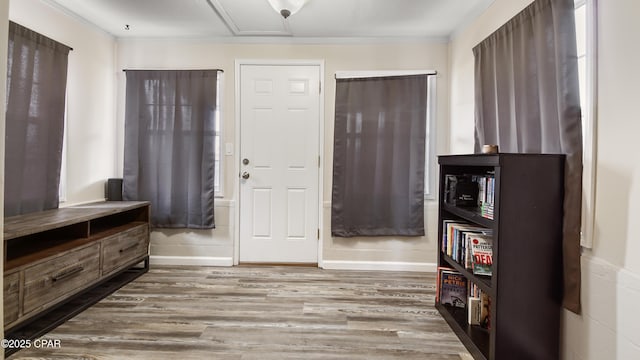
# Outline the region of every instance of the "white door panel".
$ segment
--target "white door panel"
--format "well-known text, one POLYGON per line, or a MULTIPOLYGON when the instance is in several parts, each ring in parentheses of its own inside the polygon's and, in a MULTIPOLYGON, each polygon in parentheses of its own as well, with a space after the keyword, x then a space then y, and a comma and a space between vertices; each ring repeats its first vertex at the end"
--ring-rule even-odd
POLYGON ((240 114, 241 160, 246 159, 249 164, 240 163, 240 173, 248 173, 248 178, 240 180, 240 262, 316 263, 318 258, 318 157, 319 153, 320 105, 319 87, 320 71, 319 66, 307 65, 240 65, 240 114))

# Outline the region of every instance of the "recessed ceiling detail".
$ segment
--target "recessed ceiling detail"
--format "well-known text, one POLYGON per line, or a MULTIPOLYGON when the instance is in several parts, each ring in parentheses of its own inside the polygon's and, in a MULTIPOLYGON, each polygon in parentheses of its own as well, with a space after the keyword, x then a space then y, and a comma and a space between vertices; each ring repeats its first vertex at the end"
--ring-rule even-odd
POLYGON ((195 38, 230 39, 248 37, 283 37, 327 39, 345 38, 355 39, 394 38, 398 39, 413 38, 447 39, 458 29, 463 27, 487 8, 495 0, 310 0, 296 13, 285 19, 271 7, 268 0, 41 0, 93 24, 116 37, 127 38, 195 38), (125 30, 123 24, 130 24, 130 30, 125 30))
POLYGON ((293 36, 287 21, 277 14, 273 10, 267 1, 254 1, 256 7, 248 12, 246 1, 228 0, 206 0, 223 20, 231 32, 237 36, 293 36))

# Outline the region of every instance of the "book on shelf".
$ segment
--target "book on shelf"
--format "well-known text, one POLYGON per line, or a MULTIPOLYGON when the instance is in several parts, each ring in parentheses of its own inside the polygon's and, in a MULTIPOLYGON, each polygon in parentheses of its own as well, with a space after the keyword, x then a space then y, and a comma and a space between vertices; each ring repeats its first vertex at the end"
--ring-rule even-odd
POLYGON ((455 270, 441 269, 439 272, 439 304, 448 305, 455 307, 465 308, 467 301, 467 279, 461 274, 455 270))
POLYGON ((480 208, 480 212, 481 216, 490 219, 494 219, 495 188, 495 178, 493 174, 486 175, 476 175, 475 180, 478 185, 478 207, 480 208))
POLYGON ((464 249, 465 253, 463 257, 463 264, 466 269, 472 269, 473 265, 473 261, 471 247, 470 243, 471 245, 470 237, 474 234, 472 233, 465 233, 464 240, 464 249))
POLYGON ((470 228, 472 225, 466 222, 456 221, 450 221, 445 224, 447 230, 445 236, 445 244, 446 254, 451 257, 456 261, 458 261, 458 254, 461 249, 461 244, 459 244, 459 231, 463 228, 470 228))
POLYGON ((468 296, 471 297, 477 297, 479 298, 482 291, 481 290, 473 281, 469 281, 468 292, 468 296))
POLYGON ((466 237, 470 244, 472 259, 472 270, 475 275, 483 275, 490 276, 492 275, 493 253, 493 245, 492 236, 485 234, 471 233, 466 237))
POLYGON ((457 182, 457 176, 455 175, 445 175, 445 176, 444 199, 445 203, 453 205, 455 205, 455 189, 457 182))
POLYGON ((452 268, 439 266, 437 269, 436 288, 436 301, 439 302, 440 300, 441 277, 441 275, 442 271, 456 271, 452 268))
POLYGON ((482 205, 485 201, 486 193, 486 176, 477 175, 474 177, 474 181, 478 184, 479 191, 478 189, 478 198, 477 196, 478 203, 478 207, 482 208, 482 205))
POLYGON ((480 297, 468 297, 468 317, 467 322, 471 325, 480 325, 481 319, 481 306, 482 306, 480 297))
POLYGON ((491 304, 489 295, 481 290, 474 282, 468 280, 468 287, 467 294, 468 292, 467 307, 467 322, 471 325, 476 325, 487 329, 490 325, 490 312, 491 304))
MULTIPOLYGON (((464 239, 464 247, 465 253, 461 262, 465 268, 473 271, 475 262, 474 259, 473 249, 474 240, 479 236, 491 239, 492 229, 479 228, 469 231, 463 231, 464 239)), ((483 275, 488 275, 486 274, 480 274, 483 275)))
POLYGON ((489 329, 491 328, 491 320, 490 322, 491 314, 491 299, 489 295, 483 292, 482 292, 480 296, 481 309, 480 310, 480 318, 479 325, 484 328, 489 329))

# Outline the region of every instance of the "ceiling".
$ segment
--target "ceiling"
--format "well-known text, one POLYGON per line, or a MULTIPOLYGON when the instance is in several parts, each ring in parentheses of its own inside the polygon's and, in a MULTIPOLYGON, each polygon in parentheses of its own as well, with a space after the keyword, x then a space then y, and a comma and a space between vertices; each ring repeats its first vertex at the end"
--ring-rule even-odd
POLYGON ((287 37, 300 38, 420 38, 447 39, 459 28, 484 11, 495 0, 311 0, 297 13, 285 20, 271 8, 267 0, 43 0, 48 3, 88 22, 119 38, 223 38, 227 39, 287 37), (129 24, 129 30, 124 29, 129 24))

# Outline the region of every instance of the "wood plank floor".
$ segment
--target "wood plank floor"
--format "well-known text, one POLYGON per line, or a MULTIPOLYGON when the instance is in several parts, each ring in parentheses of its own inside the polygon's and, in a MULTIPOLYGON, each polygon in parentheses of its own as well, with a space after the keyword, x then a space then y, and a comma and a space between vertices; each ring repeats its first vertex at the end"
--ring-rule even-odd
POLYGON ((43 337, 60 341, 61 348, 24 349, 14 354, 8 359, 241 359, 300 359, 418 359, 451 360, 470 359, 469 355, 434 307, 435 274, 408 272, 337 271, 298 267, 167 267, 153 266, 150 271, 43 337))

